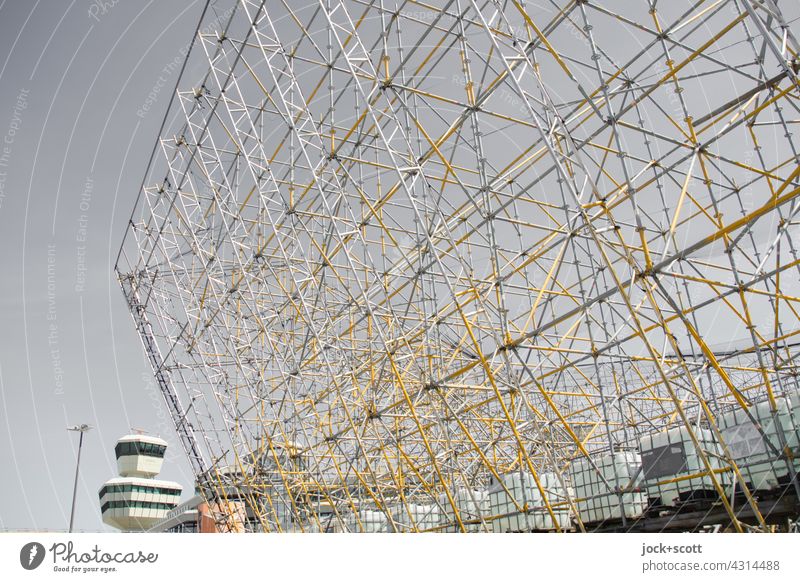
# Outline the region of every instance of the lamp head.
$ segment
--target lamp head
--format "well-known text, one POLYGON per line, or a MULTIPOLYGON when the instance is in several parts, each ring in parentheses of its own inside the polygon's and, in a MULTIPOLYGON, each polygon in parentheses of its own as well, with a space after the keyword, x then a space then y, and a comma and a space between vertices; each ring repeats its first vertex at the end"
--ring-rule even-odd
POLYGON ((86 432, 93 428, 91 425, 85 424, 82 424, 78 425, 68 426, 67 429, 69 431, 82 432, 86 432))

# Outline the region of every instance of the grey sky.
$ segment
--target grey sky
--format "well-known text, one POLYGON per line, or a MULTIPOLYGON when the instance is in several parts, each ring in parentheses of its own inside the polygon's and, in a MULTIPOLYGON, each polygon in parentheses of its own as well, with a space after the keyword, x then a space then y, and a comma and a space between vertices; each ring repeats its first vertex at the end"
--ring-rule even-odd
POLYGON ((171 446, 162 476, 184 484, 184 498, 191 494, 191 476, 154 383, 111 267, 177 72, 175 67, 164 68, 180 56, 191 37, 203 3, 198 0, 175 2, 97 0, 0 0, 0 261, 0 429, 3 433, 0 529, 65 529, 68 522, 78 436, 65 430, 66 425, 85 422, 97 427, 85 439, 75 528, 79 530, 109 530, 100 519, 97 491, 105 480, 115 475, 113 447, 117 438, 135 426, 166 438, 171 446))

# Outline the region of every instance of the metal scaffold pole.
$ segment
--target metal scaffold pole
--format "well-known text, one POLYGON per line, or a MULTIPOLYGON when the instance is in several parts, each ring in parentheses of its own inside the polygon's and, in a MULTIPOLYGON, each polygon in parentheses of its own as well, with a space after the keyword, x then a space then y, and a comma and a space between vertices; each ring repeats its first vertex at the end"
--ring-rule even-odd
POLYGON ((375 0, 322 0, 305 4, 251 0, 210 0, 206 5, 144 177, 116 267, 120 284, 186 455, 221 527, 234 531, 560 531, 680 529, 769 530, 797 517, 800 488, 800 391, 797 362, 800 328, 800 251, 797 247, 800 179, 795 131, 800 119, 800 50, 794 32, 800 7, 771 0, 722 2, 454 0, 428 3, 375 0))

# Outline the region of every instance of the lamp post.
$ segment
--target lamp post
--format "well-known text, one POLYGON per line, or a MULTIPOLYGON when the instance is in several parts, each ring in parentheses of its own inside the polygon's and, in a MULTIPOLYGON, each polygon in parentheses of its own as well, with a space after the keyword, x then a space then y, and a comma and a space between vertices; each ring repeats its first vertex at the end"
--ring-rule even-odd
POLYGON ((89 431, 92 427, 86 424, 67 427, 68 431, 80 432, 79 440, 79 444, 73 492, 70 518, 69 525, 69 533, 72 533, 73 529, 74 518, 76 502, 76 498, 78 482, 81 453, 84 433, 89 431))

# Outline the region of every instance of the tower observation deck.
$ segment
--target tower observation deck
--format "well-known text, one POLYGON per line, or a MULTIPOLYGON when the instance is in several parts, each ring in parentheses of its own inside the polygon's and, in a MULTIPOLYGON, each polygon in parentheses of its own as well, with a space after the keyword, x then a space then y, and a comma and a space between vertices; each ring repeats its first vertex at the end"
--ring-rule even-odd
POLYGON ((163 439, 146 435, 135 434, 122 437, 117 443, 115 448, 119 477, 113 478, 106 482, 99 492, 102 518, 105 523, 124 531, 143 531, 162 519, 167 513, 178 505, 182 489, 178 483, 154 479, 161 469, 167 444, 163 439))

